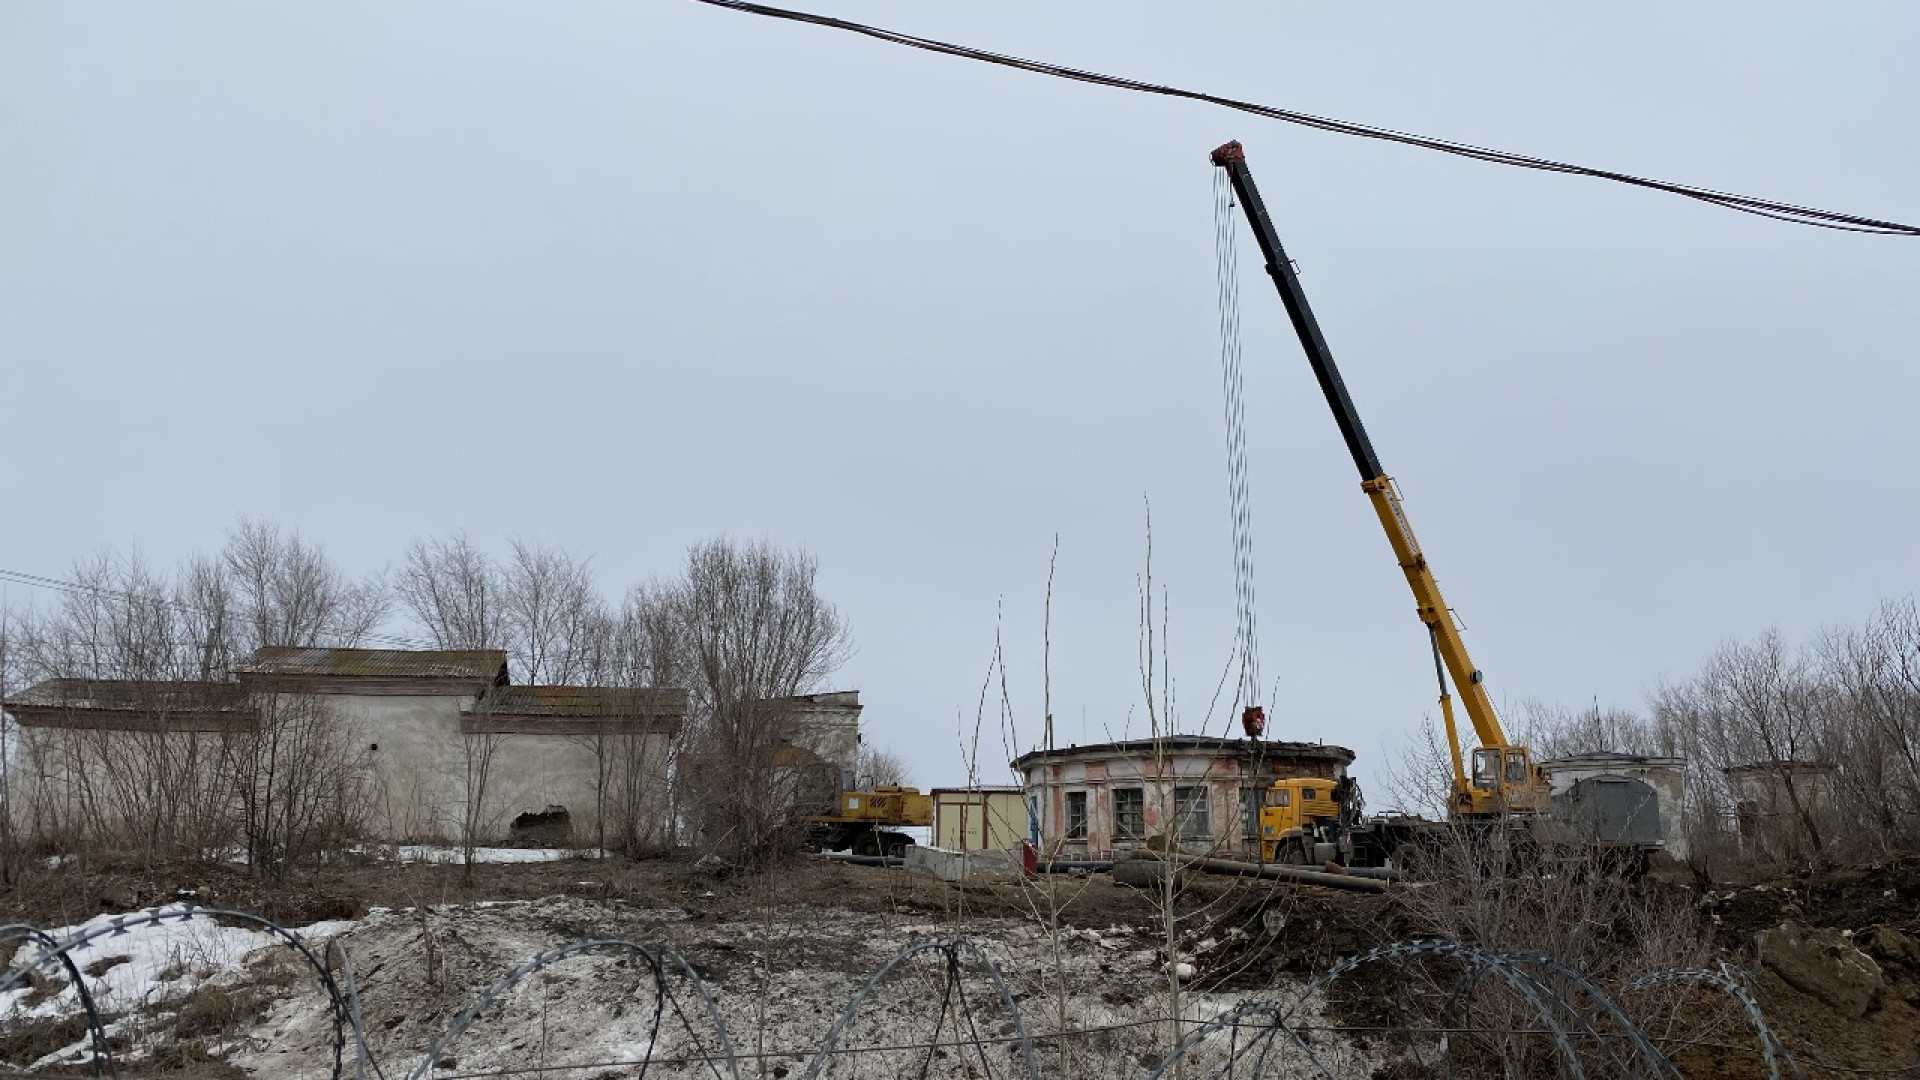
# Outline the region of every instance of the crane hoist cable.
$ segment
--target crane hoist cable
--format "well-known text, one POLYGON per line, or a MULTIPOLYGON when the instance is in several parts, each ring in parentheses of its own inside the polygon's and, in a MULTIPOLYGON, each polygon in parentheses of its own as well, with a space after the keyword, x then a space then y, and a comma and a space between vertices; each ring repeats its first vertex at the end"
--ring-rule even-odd
POLYGON ((1234 193, 1222 170, 1214 170, 1217 287, 1224 414, 1227 444, 1227 470, 1236 599, 1236 648, 1241 662, 1237 697, 1242 709, 1242 722, 1248 737, 1257 737, 1264 731, 1265 715, 1261 705, 1257 613, 1245 422, 1234 193))

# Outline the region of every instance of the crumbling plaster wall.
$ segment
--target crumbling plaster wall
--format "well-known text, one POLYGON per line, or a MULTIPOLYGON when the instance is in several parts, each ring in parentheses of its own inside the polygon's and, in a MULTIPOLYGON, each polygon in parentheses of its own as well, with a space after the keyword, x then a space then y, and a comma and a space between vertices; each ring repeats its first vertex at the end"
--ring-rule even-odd
MULTIPOLYGON (((615 756, 626 749, 621 736, 561 735, 523 729, 539 725, 537 719, 509 732, 469 733, 462 730, 463 710, 477 695, 456 692, 443 694, 332 694, 323 696, 366 737, 376 806, 372 826, 377 836, 389 841, 452 843, 462 840, 470 783, 481 791, 474 838, 485 845, 509 840, 511 823, 517 816, 563 806, 570 814, 575 842, 593 842, 600 834, 603 801, 623 805, 627 799, 664 788, 663 767, 667 735, 638 735, 643 762, 638 794, 621 782, 622 761, 611 755, 603 765, 599 751, 615 756)), ((663 794, 638 810, 665 814, 663 794)))
POLYGON ((1240 794, 1247 782, 1239 762, 1229 757, 1174 753, 1163 761, 1139 755, 1099 760, 1073 759, 1036 765, 1027 772, 1026 788, 1029 798, 1039 797, 1042 838, 1049 848, 1067 857, 1122 852, 1144 845, 1149 837, 1163 835, 1176 838, 1178 849, 1192 853, 1241 852, 1244 847, 1240 794), (1177 821, 1176 789, 1199 787, 1206 789, 1206 828, 1196 836, 1193 823, 1177 821), (1134 835, 1116 829, 1115 791, 1140 790, 1142 829, 1134 835), (1080 793, 1086 796, 1085 836, 1068 836, 1068 795, 1080 793))

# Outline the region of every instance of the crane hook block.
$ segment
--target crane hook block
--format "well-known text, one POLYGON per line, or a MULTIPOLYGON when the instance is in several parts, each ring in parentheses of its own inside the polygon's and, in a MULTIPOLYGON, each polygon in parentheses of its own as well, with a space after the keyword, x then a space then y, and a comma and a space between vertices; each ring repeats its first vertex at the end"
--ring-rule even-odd
POLYGON ((1260 738, 1264 731, 1266 724, 1266 720, 1263 707, 1257 706, 1249 706, 1243 711, 1242 724, 1247 736, 1254 739, 1260 738))

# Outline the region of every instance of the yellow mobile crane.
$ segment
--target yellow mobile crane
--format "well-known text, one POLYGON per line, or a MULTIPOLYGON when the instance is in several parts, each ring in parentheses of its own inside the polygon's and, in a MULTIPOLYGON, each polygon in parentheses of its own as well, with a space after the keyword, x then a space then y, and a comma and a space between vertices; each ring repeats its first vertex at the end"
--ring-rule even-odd
POLYGON ((1381 465, 1291 263, 1282 246, 1247 165, 1243 147, 1235 140, 1212 151, 1211 162, 1225 171, 1264 256, 1267 267, 1362 479, 1361 487, 1370 500, 1416 600, 1416 614, 1428 631, 1440 688, 1439 699, 1453 771, 1450 813, 1456 820, 1544 814, 1551 808, 1550 787, 1526 747, 1510 744, 1500 724, 1478 668, 1473 664, 1462 636, 1408 520, 1398 490, 1381 465), (1462 756, 1447 676, 1458 689, 1479 742, 1471 757, 1471 773, 1462 756))

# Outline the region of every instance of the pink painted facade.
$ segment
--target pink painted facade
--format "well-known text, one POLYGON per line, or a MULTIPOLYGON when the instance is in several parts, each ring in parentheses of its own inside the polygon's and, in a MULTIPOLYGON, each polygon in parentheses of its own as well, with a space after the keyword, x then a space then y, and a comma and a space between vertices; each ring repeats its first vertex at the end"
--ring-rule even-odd
POLYGON ((1253 817, 1260 793, 1276 779, 1292 777, 1342 778, 1355 755, 1344 747, 1320 744, 1224 739, 1198 735, 1032 751, 1011 763, 1023 779, 1023 792, 1036 819, 1041 847, 1058 858, 1100 858, 1144 845, 1151 836, 1172 836, 1183 852, 1248 855, 1257 848, 1253 817))

